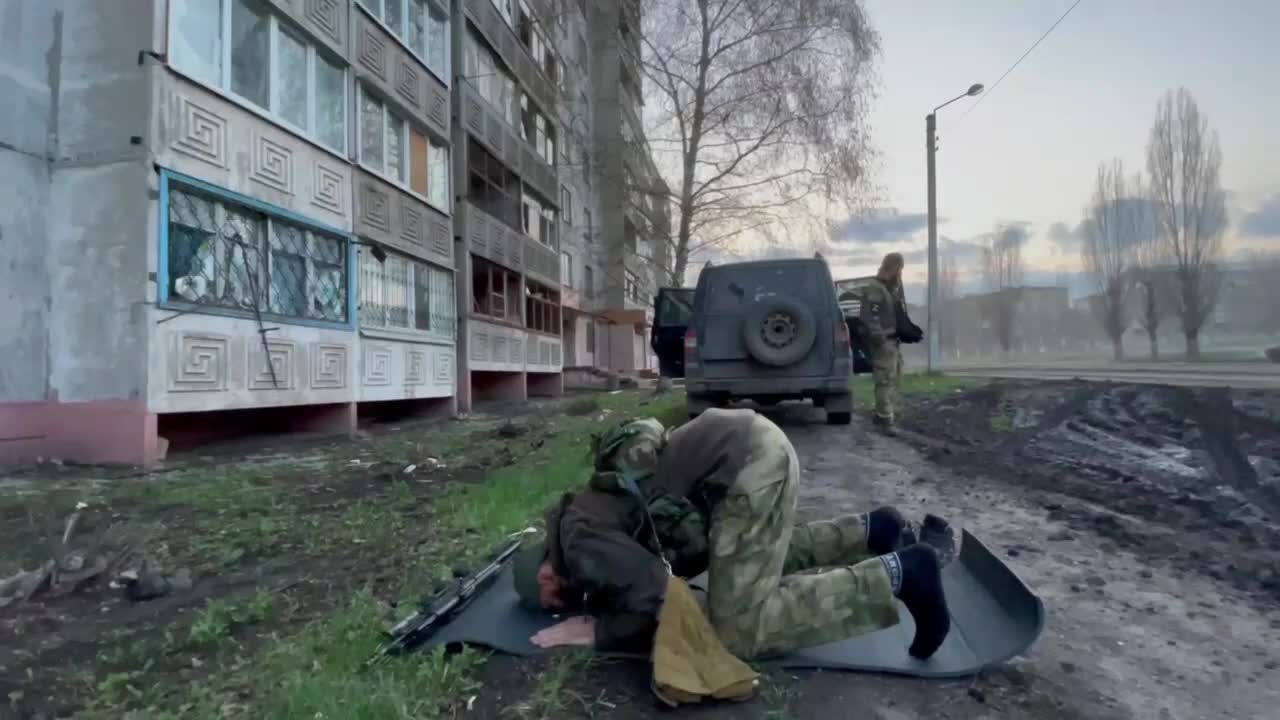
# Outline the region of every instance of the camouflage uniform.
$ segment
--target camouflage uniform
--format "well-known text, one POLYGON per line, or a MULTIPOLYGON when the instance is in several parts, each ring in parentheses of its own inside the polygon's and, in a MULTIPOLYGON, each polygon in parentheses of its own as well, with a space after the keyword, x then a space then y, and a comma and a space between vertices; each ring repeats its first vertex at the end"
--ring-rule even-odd
POLYGON ((896 336, 898 304, 905 304, 902 284, 898 281, 889 286, 877 277, 865 289, 860 315, 868 336, 875 388, 875 420, 890 425, 895 419, 895 407, 898 403, 898 387, 903 365, 899 341, 896 336))
POLYGON ((752 426, 749 460, 722 502, 713 511, 710 534, 709 617, 723 643, 737 656, 748 659, 785 653, 893 626, 899 621, 889 573, 880 558, 870 557, 866 544, 866 515, 854 515, 796 526, 794 520, 799 474, 798 458, 782 430, 761 415, 752 426), (830 568, 820 573, 793 574, 807 569, 830 568))

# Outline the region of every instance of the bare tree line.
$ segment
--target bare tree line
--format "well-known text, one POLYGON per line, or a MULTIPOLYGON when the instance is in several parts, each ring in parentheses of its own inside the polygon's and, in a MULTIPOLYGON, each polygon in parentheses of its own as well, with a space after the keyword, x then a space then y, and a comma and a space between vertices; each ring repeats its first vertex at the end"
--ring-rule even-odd
POLYGON ((1179 318, 1189 360, 1200 358, 1200 334, 1219 300, 1222 240, 1226 227, 1225 195, 1220 182, 1222 155, 1218 138, 1188 90, 1181 88, 1167 92, 1159 101, 1146 148, 1147 180, 1138 174, 1126 176, 1121 160, 1100 164, 1093 195, 1080 228, 1084 235, 1081 258, 1096 287, 1094 310, 1097 320, 1112 342, 1116 359, 1124 357, 1123 336, 1129 325, 1132 294, 1140 292, 1137 322, 1148 336, 1153 360, 1159 357, 1158 333, 1164 318, 1172 316, 1179 318))

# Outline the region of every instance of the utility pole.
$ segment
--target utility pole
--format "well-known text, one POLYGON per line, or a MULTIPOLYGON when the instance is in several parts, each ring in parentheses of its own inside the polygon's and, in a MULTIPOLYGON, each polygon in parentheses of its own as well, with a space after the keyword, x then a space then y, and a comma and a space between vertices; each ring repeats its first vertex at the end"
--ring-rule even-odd
POLYGON ((941 109, 965 97, 978 96, 984 89, 983 84, 974 84, 964 93, 938 106, 926 118, 927 189, 928 201, 928 254, 927 337, 928 351, 927 370, 933 372, 940 365, 939 348, 940 343, 939 266, 937 240, 936 171, 936 153, 937 149, 936 128, 936 113, 941 109))
POLYGON ((939 267, 937 235, 936 176, 936 115, 930 112, 926 117, 927 190, 928 212, 928 238, 927 259, 928 263, 927 300, 927 371, 934 372, 939 364, 939 333, 940 309, 938 305, 939 299, 939 267))

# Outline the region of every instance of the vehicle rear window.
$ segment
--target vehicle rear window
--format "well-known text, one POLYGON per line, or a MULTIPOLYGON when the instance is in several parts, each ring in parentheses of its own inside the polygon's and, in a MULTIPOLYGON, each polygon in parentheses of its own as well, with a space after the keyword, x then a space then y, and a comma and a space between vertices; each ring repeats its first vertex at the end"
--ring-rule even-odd
POLYGON ((833 286, 824 266, 819 263, 786 262, 786 263, 751 265, 739 268, 727 267, 711 270, 706 278, 704 302, 708 312, 715 313, 735 312, 745 304, 760 296, 774 294, 788 295, 808 304, 830 302, 833 286))

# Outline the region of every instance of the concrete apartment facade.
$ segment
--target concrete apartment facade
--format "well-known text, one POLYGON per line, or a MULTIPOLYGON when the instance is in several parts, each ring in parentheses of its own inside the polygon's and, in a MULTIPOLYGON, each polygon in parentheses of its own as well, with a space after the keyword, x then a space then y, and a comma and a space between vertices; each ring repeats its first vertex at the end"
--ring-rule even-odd
MULTIPOLYGON (((11 99, 0 116, 0 284, 11 312, 0 314, 0 462, 55 457, 76 461, 151 464, 164 457, 168 436, 184 427, 245 422, 213 411, 274 412, 268 426, 351 432, 362 411, 408 400, 445 414, 468 410, 474 396, 556 394, 562 390, 564 313, 560 240, 587 210, 562 217, 568 187, 597 180, 561 176, 562 66, 554 41, 571 25, 590 27, 586 13, 550 22, 518 0, 334 0, 49 0, 1 0, 0 93, 11 99)), ((597 216, 607 210, 581 191, 597 216)))

